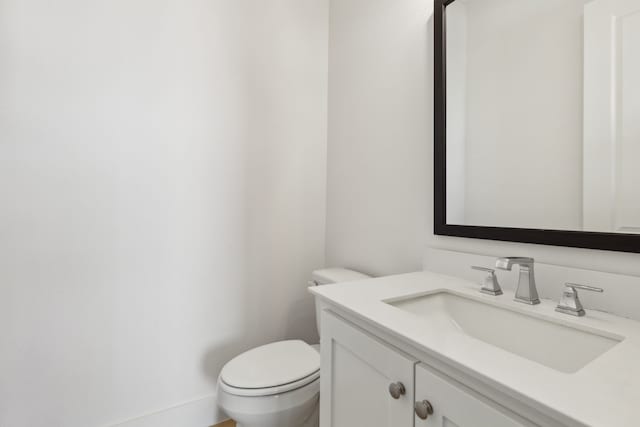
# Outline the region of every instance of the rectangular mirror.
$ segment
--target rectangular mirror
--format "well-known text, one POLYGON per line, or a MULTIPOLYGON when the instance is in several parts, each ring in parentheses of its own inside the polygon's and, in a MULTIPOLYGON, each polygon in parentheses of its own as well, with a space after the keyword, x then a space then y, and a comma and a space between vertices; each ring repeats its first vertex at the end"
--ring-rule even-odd
POLYGON ((435 11, 435 106, 436 234, 626 251, 640 252, 640 0, 437 0, 435 11))

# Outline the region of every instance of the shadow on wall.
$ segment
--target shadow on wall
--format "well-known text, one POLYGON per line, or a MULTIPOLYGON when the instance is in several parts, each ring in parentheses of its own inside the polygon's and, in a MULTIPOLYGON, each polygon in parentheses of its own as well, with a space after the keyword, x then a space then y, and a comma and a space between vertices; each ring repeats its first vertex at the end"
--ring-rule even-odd
MULTIPOLYGON (((245 335, 217 343, 206 350, 201 361, 201 367, 202 371, 212 385, 216 384, 220 372, 223 366, 230 360, 239 354, 254 347, 279 340, 290 339, 302 339, 310 344, 314 344, 320 341, 315 330, 315 306, 312 297, 300 299, 287 313, 286 318, 287 326, 282 336, 276 336, 271 339, 261 339, 256 336, 252 337, 250 333, 245 330, 245 335), (309 323, 312 322, 314 333, 309 333, 309 323), (308 317, 313 313, 311 318, 308 317)), ((254 320, 247 319, 247 322, 254 323, 254 320)))
MULTIPOLYGON (((325 106, 326 88, 323 84, 310 85, 309 80, 317 75, 319 82, 324 82, 322 62, 318 55, 322 32, 307 39, 308 44, 300 44, 300 31, 326 31, 318 17, 319 11, 295 12, 299 9, 306 10, 308 5, 294 3, 265 5, 258 15, 261 22, 277 22, 276 18, 284 14, 297 23, 291 27, 282 27, 276 44, 269 35, 251 41, 253 49, 243 58, 244 64, 240 73, 236 73, 238 91, 234 108, 241 110, 242 121, 234 124, 233 135, 242 160, 237 166, 237 228, 229 242, 229 249, 240 262, 231 268, 235 283, 215 284, 220 296, 211 307, 229 314, 210 327, 211 339, 199 362, 200 369, 211 384, 215 385, 221 368, 233 357, 253 347, 284 339, 301 339, 311 343, 317 342, 313 297, 307 292, 307 284, 312 270, 324 265, 324 220, 326 128, 325 106), (300 73, 301 62, 308 73, 300 73)), ((245 37, 243 28, 234 29, 237 37, 245 37)), ((271 27, 266 25, 263 31, 270 33, 271 27)))
POLYGON ((234 357, 238 354, 239 350, 245 347, 247 343, 243 343, 241 339, 237 339, 220 342, 206 350, 201 362, 202 371, 211 383, 211 384, 215 385, 220 371, 226 362, 234 357))
POLYGON ((327 263, 333 265, 351 267, 377 276, 421 270, 426 234, 425 226, 428 191, 426 187, 429 152, 432 148, 431 125, 432 99, 428 68, 432 66, 431 36, 433 0, 343 0, 331 1, 329 65, 329 102, 327 246, 327 263))

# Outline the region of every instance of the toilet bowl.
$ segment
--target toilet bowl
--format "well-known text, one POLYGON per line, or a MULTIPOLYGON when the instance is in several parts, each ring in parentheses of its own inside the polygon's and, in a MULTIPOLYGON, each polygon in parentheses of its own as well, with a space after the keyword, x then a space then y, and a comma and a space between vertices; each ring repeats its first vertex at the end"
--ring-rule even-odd
POLYGON ((290 392, 277 395, 255 397, 237 396, 224 391, 218 393, 218 403, 232 419, 236 421, 238 427, 318 427, 319 423, 318 411, 319 407, 319 378, 312 383, 300 389, 290 392))
MULTIPOLYGON (((226 364, 221 371, 217 383, 217 402, 220 408, 237 423, 237 427, 317 427, 319 423, 320 359, 320 346, 308 344, 299 340, 289 340, 276 342, 254 348, 237 356, 226 364)), ((314 286, 370 278, 366 275, 350 270, 334 268, 314 271, 310 284, 314 286)), ((319 312, 322 307, 317 304, 315 309, 319 312)))

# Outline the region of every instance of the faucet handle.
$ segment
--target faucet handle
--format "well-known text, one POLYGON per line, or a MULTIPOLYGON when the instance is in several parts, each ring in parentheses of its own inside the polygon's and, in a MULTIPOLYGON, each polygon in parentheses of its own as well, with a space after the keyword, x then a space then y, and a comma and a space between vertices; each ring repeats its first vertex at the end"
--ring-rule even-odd
POLYGON ((565 287, 559 303, 555 310, 562 313, 580 317, 584 316, 586 314, 579 298, 577 289, 586 290, 601 293, 605 291, 602 288, 590 286, 567 282, 565 283, 565 287))
POLYGON ((597 287, 567 282, 565 285, 566 288, 572 288, 577 289, 586 290, 594 292, 603 293, 604 289, 597 287))
POLYGON ((502 291, 495 274, 495 270, 490 268, 483 267, 477 266, 470 267, 474 270, 482 271, 487 273, 483 281, 482 287, 479 292, 495 296, 502 295, 502 291))

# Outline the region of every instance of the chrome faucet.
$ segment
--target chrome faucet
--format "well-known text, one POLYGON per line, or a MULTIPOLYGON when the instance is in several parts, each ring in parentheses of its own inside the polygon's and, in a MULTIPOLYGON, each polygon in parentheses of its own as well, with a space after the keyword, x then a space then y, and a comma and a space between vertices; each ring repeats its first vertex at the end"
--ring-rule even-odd
POLYGON ((519 279, 515 295, 515 301, 531 305, 535 305, 540 303, 535 281, 534 270, 534 259, 525 257, 506 257, 497 259, 496 264, 496 268, 503 270, 511 271, 514 264, 519 266, 519 279))

